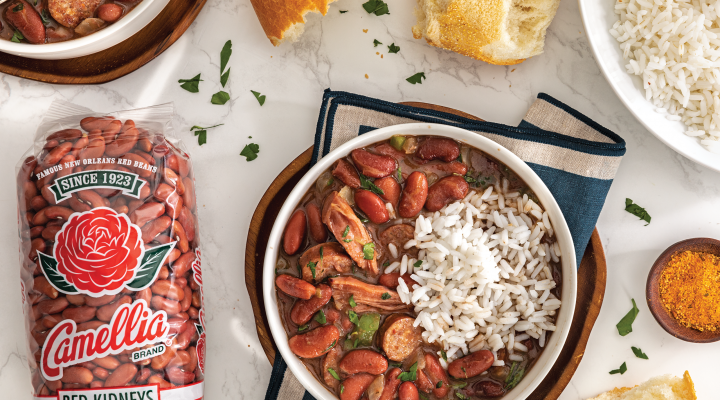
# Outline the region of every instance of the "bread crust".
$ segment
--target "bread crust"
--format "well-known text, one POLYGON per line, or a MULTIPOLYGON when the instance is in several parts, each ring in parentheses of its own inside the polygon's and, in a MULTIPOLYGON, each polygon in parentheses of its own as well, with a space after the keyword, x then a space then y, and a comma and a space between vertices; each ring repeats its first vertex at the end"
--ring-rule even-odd
POLYGON ((278 46, 282 41, 286 39, 286 34, 290 31, 301 27, 305 22, 305 15, 309 12, 316 12, 326 16, 329 4, 335 0, 333 0, 250 0, 263 29, 266 35, 270 40, 274 46, 278 46))

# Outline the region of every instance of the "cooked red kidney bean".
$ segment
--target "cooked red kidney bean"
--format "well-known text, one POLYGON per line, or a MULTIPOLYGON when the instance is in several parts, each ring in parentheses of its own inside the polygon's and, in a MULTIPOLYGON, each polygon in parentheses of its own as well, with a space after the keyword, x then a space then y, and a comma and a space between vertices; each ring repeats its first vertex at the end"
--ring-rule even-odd
POLYGON ((393 400, 398 392, 398 388, 402 382, 398 378, 398 377, 402 371, 398 368, 392 368, 386 373, 385 378, 385 385, 382 393, 378 400, 393 400))
POLYGON ((359 400, 368 388, 375 378, 374 376, 366 373, 360 373, 349 377, 342 381, 343 390, 340 394, 340 400, 359 400))
POLYGON ((496 382, 490 381, 481 381, 476 384, 475 387, 477 391, 482 393, 486 397, 499 397, 503 395, 504 391, 502 385, 496 382))
POLYGON ((389 203, 393 205, 393 207, 397 208, 399 199, 401 194, 401 186, 397 181, 394 176, 386 176, 388 177, 381 178, 374 181, 374 184, 382 190, 383 194, 379 196, 389 203))
POLYGON ((290 338, 288 343, 291 351, 299 357, 304 358, 316 358, 321 356, 327 352, 336 345, 339 337, 339 330, 333 325, 329 325, 317 328, 307 333, 297 335, 290 338))
POLYGON ((356 204, 367 216, 373 223, 380 224, 387 222, 389 219, 389 213, 382 199, 378 195, 367 190, 359 189, 355 191, 354 198, 356 204))
POLYGON ((34 7, 24 0, 16 0, 9 3, 5 9, 5 20, 12 25, 22 33, 26 40, 33 44, 41 44, 45 42, 45 27, 40 16, 34 7))
POLYGON ((294 304, 290 314, 291 320, 298 325, 303 325, 309 322, 318 311, 329 302, 332 297, 332 290, 328 285, 321 284, 316 288, 319 292, 319 296, 315 295, 308 300, 298 300, 294 304))
POLYGON ((422 209, 428 196, 428 183, 427 178, 422 172, 415 171, 409 175, 406 181, 406 185, 401 195, 398 207, 398 214, 403 218, 414 218, 422 209))
POLYGON ((399 400, 419 400, 419 393, 417 387, 411 381, 407 381, 402 383, 399 387, 399 400))
POLYGON ((311 237, 318 243, 322 243, 326 241, 328 236, 327 230, 325 226, 322 222, 321 212, 318 206, 314 203, 309 203, 306 207, 309 228, 311 237))
POLYGON ((332 175, 336 177, 346 185, 356 189, 361 186, 359 175, 354 166, 344 159, 339 159, 335 168, 332 172, 332 175))
POLYGON ((448 365, 448 373, 455 378, 461 379, 472 378, 488 370, 492 366, 494 359, 492 352, 485 350, 480 350, 459 359, 455 360, 448 365))
POLYGON ((351 156, 355 164, 363 175, 374 178, 381 178, 389 175, 396 171, 397 167, 397 161, 391 157, 374 154, 362 149, 356 149, 351 152, 351 156))
POLYGON ((453 175, 442 178, 428 189, 427 200, 425 203, 425 208, 430 212, 438 211, 451 202, 463 199, 468 194, 469 186, 463 177, 453 175))
POLYGON ((315 296, 317 291, 313 285, 301 279, 285 274, 277 276, 276 281, 276 285, 278 289, 291 296, 305 300, 309 300, 313 296, 315 296))
POLYGON ((293 255, 299 250, 305 239, 306 227, 306 214, 301 210, 297 210, 291 217, 286 226, 284 235, 283 248, 288 255, 293 255))
POLYGON ((417 156, 424 160, 429 160, 440 159, 446 162, 452 161, 458 158, 460 154, 460 149, 458 143, 451 139, 435 137, 429 137, 419 144, 416 152, 417 156))
POLYGON ((388 367, 388 360, 376 351, 365 349, 359 349, 348 352, 339 363, 340 370, 348 374, 356 374, 361 372, 365 372, 374 375, 378 375, 384 373, 388 367))
POLYGON ((437 397, 441 398, 446 396, 449 390, 449 380, 445 371, 442 367, 437 356, 433 354, 425 353, 425 367, 424 371, 434 386, 433 393, 437 397))
POLYGON ((414 382, 419 390, 425 393, 431 393, 435 388, 433 384, 428 377, 420 368, 417 372, 417 380, 414 382))

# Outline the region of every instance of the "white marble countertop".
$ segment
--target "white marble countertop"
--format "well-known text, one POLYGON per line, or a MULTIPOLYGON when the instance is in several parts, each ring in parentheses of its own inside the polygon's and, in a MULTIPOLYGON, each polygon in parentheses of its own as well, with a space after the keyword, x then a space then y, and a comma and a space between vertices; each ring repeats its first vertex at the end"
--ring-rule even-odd
POLYGON ((208 343, 206 393, 208 399, 263 399, 271 369, 258 340, 244 280, 244 254, 247 230, 254 207, 272 180, 290 161, 312 144, 322 93, 325 88, 350 91, 391 101, 423 101, 456 108, 492 121, 516 125, 539 92, 547 92, 621 135, 629 147, 598 223, 608 262, 608 279, 605 300, 580 367, 560 399, 581 400, 617 386, 635 385, 655 375, 669 373, 680 375, 688 368, 695 381, 700 399, 716 398, 720 387, 716 374, 720 344, 689 344, 669 336, 655 323, 644 300, 645 279, 651 264, 666 247, 682 239, 705 236, 720 237, 720 174, 696 165, 666 147, 643 128, 621 104, 601 74, 591 54, 575 1, 565 0, 549 30, 544 54, 512 67, 493 66, 435 48, 412 38, 410 29, 414 22, 411 4, 389 1, 391 15, 379 17, 365 13, 360 1, 340 0, 332 5, 326 19, 312 18, 300 42, 275 48, 266 39, 248 0, 210 0, 186 34, 165 53, 133 74, 100 86, 55 86, 0 74, 0 188, 0 263, 4 279, 0 279, 0 386, 5 399, 30 399, 30 380, 26 360, 26 342, 18 290, 17 225, 14 168, 30 145, 39 120, 53 99, 63 99, 100 111, 134 108, 172 101, 187 128, 225 123, 207 132, 207 143, 201 147, 187 129, 178 133, 194 158, 208 315, 208 343), (229 88, 232 100, 223 106, 209 104, 211 95, 219 90, 219 52, 227 39, 234 41, 229 88), (630 298, 636 298, 640 312, 631 334, 620 338, 614 326, 631 307, 630 298), (623 210, 626 196, 645 207, 654 219, 648 227, 623 210), (204 80, 197 95, 179 88, 177 80, 201 73, 204 80), (259 158, 249 164, 239 153, 245 144, 252 142, 260 144, 259 158), (410 85, 404 79, 423 70, 428 78, 420 85, 410 85), (635 358, 629 346, 639 346, 650 358, 649 362, 635 358), (268 97, 261 108, 249 90, 257 90, 268 97), (629 370, 623 375, 607 374, 625 361, 629 370), (387 44, 394 43, 402 48, 399 54, 387 54, 387 44), (385 43, 373 49, 373 38, 385 43))

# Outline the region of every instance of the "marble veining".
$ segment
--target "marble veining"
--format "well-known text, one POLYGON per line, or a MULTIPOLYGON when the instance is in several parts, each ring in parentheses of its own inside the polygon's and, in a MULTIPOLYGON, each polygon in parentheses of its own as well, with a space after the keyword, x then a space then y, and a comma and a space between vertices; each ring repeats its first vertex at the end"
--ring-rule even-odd
POLYGON ((591 55, 576 1, 563 1, 547 35, 545 53, 512 67, 493 66, 433 47, 412 38, 412 2, 388 1, 391 14, 379 17, 365 13, 360 1, 342 0, 332 4, 326 18, 310 17, 301 41, 274 48, 265 37, 248 0, 209 0, 199 17, 182 38, 158 58, 132 74, 104 85, 86 86, 51 85, 0 75, 0 187, 0 263, 5 279, 0 279, 0 385, 5 399, 29 399, 30 386, 23 319, 20 307, 14 169, 31 142, 44 111, 54 99, 63 99, 100 111, 134 108, 174 101, 178 115, 177 133, 194 159, 203 257, 208 330, 206 399, 263 399, 271 369, 258 340, 244 280, 244 250, 249 221, 256 204, 272 180, 296 156, 311 145, 323 89, 330 87, 394 101, 423 101, 456 108, 494 122, 516 125, 540 91, 567 103, 623 137, 628 143, 628 152, 621 165, 598 224, 608 259, 608 277, 605 302, 579 369, 560 399, 581 400, 616 386, 635 385, 652 376, 667 373, 679 375, 689 368, 701 399, 713 398, 720 390, 714 354, 720 350, 720 344, 693 345, 670 337, 655 323, 643 298, 646 275, 655 258, 668 246, 684 238, 719 235, 720 212, 715 201, 720 193, 720 175, 683 158, 648 133, 626 110, 606 82, 591 55), (232 98, 224 107, 210 104, 211 95, 219 90, 219 52, 227 39, 233 40, 232 72, 227 89, 232 98), (635 298, 640 309, 632 334, 620 338, 614 326, 631 307, 630 298, 635 298), (653 218, 649 227, 623 210, 626 196, 646 208, 653 218), (201 93, 191 94, 178 87, 177 79, 190 77, 202 72, 201 93), (200 148, 189 130, 190 125, 207 126, 224 123, 208 131, 206 144, 200 148), (248 164, 238 153, 249 142, 260 144, 260 158, 248 164), (428 78, 420 85, 411 85, 404 79, 422 70, 428 78), (651 360, 636 359, 629 347, 641 347, 651 360), (249 90, 259 91, 268 98, 261 108, 249 90), (607 374, 625 361, 629 370, 623 375, 607 374), (394 43, 402 48, 399 54, 387 54, 387 45, 394 43), (384 44, 373 48, 374 38, 384 44))

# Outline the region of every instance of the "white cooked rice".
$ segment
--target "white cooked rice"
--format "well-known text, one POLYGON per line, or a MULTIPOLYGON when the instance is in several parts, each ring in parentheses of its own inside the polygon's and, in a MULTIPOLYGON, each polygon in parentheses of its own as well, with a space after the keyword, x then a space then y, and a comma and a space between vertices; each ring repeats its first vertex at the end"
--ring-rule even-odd
MULTIPOLYGON (((416 247, 420 249, 417 260, 406 255, 386 268, 386 273, 399 268, 401 273, 408 271, 416 283, 409 289, 403 279, 399 279, 398 293, 402 301, 413 306, 417 314, 415 325, 424 328, 422 336, 429 343, 438 342, 446 353, 449 362, 475 351, 486 349, 495 353, 505 347, 510 354, 510 360, 521 359, 515 352, 526 352, 528 348, 520 342, 532 338, 538 339, 541 346, 545 345, 546 331, 555 331, 555 315, 562 302, 550 292, 556 287, 549 264, 560 259, 559 247, 539 242, 542 237, 554 235, 546 212, 524 194, 521 198, 517 192, 507 193, 508 183, 504 183, 481 192, 472 191, 462 200, 448 205, 438 212, 421 214, 416 218, 414 238, 406 243, 405 248, 416 247)), ((504 365, 503 360, 496 360, 494 365, 504 365)))
POLYGON ((698 138, 701 144, 713 153, 720 154, 720 22, 718 3, 695 0, 616 0, 615 11, 620 18, 609 31, 620 43, 624 58, 629 61, 626 67, 628 73, 641 77, 647 100, 651 101, 659 112, 666 115, 667 120, 684 122, 687 127, 686 135, 698 138))

